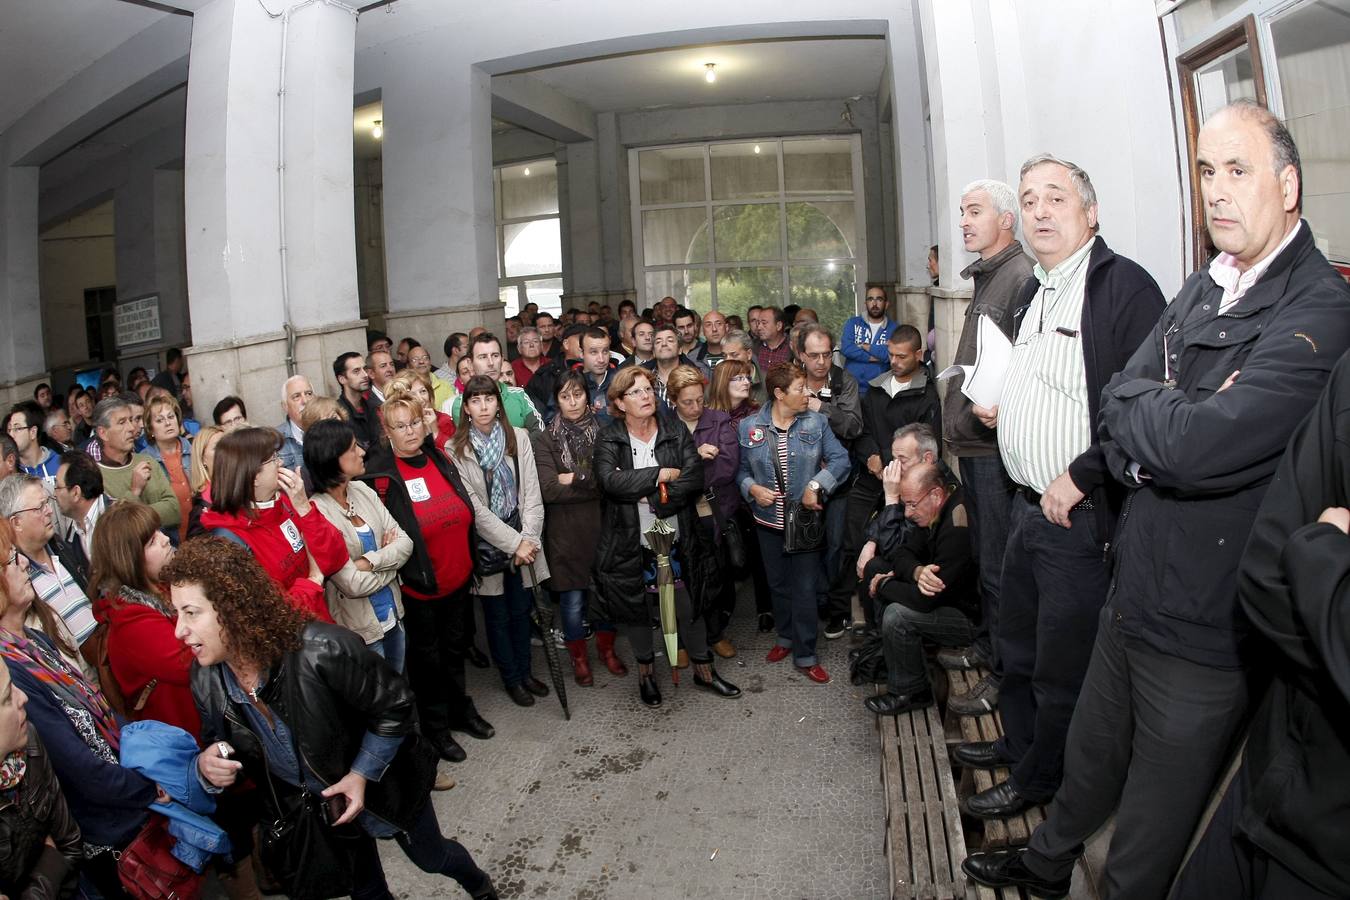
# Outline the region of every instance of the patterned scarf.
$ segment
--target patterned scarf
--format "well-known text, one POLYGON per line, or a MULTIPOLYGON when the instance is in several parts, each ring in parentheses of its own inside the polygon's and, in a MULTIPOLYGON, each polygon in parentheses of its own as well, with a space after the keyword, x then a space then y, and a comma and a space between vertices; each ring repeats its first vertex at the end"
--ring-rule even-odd
POLYGON ((470 427, 470 437, 473 449, 489 486, 489 505, 493 514, 504 521, 514 512, 517 506, 517 493, 514 473, 507 457, 505 432, 500 420, 493 422, 493 430, 485 435, 476 427, 470 427))
POLYGON ((549 427, 559 451, 564 471, 575 473, 581 467, 589 471, 593 453, 594 444, 598 433, 599 423, 592 410, 588 407, 581 418, 575 422, 568 422, 562 414, 556 415, 549 427))
POLYGON ((0 658, 14 662, 50 691, 87 745, 105 761, 116 762, 120 739, 119 727, 109 706, 99 689, 87 681, 79 671, 73 668, 47 643, 45 638, 31 629, 26 629, 22 637, 7 632, 0 636, 0 658))
POLYGON ((26 773, 26 766, 27 754, 26 749, 21 749, 8 754, 0 764, 0 793, 6 793, 12 791, 19 786, 26 773))

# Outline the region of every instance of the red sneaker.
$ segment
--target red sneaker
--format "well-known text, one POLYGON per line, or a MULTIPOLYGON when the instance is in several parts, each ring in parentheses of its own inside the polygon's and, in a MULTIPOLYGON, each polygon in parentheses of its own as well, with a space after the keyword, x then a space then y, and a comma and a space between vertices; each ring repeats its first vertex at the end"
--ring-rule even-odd
POLYGON ((791 652, 791 648, 779 645, 775 645, 768 653, 766 657, 766 661, 772 663, 778 662, 788 657, 791 652))
POLYGON ((797 667, 800 672, 813 682, 820 684, 828 684, 831 680, 830 675, 821 665, 817 664, 809 667, 797 667))

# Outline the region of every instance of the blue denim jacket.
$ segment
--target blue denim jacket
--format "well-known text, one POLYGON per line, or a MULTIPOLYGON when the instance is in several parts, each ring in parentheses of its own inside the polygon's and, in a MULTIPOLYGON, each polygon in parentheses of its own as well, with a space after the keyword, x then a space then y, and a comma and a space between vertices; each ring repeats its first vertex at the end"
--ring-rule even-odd
MULTIPOLYGON (((786 486, 788 500, 800 500, 808 482, 815 479, 821 487, 823 495, 828 496, 850 473, 849 455, 830 428, 827 417, 819 413, 808 411, 798 416, 790 426, 788 434, 788 476, 786 486)), ((743 497, 751 504, 750 487, 755 484, 777 489, 776 465, 777 431, 772 421, 772 403, 764 405, 757 413, 742 420, 739 426, 740 463, 737 479, 743 497)))

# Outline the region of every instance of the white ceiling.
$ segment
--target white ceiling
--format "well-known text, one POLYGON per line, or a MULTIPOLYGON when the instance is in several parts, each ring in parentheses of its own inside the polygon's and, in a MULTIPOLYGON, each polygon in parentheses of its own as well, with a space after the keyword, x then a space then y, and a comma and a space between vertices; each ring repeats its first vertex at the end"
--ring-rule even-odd
POLYGON ((678 49, 598 59, 531 71, 527 74, 599 112, 746 103, 782 100, 818 100, 875 94, 887 62, 887 43, 882 38, 846 38, 742 43, 678 49), (711 85, 705 82, 705 63, 716 62, 717 81, 711 85))
POLYGON ((5 131, 30 108, 93 62, 170 13, 132 3, 113 0, 0 0, 0 134, 5 131))

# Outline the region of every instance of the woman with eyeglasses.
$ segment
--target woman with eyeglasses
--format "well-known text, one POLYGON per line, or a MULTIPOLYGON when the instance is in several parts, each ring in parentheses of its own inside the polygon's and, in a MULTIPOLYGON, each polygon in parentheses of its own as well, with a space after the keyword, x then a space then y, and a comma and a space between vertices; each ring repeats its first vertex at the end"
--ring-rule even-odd
POLYGON ((531 587, 550 576, 541 546, 545 512, 529 433, 509 424, 496 379, 476 374, 465 385, 451 456, 473 501, 476 525, 482 540, 495 549, 493 571, 484 571, 482 553, 476 550, 475 593, 481 600, 490 653, 499 670, 507 693, 518 706, 533 706, 536 697, 548 696, 549 688, 533 676, 531 669, 531 587))
POLYGON ((596 444, 594 466, 603 499, 601 534, 593 572, 598 591, 596 607, 599 614, 625 629, 639 666, 639 694, 644 705, 659 706, 663 700, 654 676, 653 618, 658 607, 656 554, 650 549, 647 534, 660 519, 675 532, 671 561, 680 639, 694 667, 694 685, 724 698, 740 697, 740 690, 715 672, 703 617, 712 604, 718 576, 712 544, 698 526, 696 505, 704 490, 704 466, 687 427, 658 414, 652 373, 636 365, 618 369, 607 392, 612 422, 601 431, 596 444))
POLYGON ((432 383, 428 377, 412 369, 405 369, 393 378, 386 387, 385 394, 386 401, 406 396, 416 400, 421 407, 428 434, 432 436, 436 448, 443 453, 448 453, 447 448, 455 432, 455 424, 453 419, 448 413, 439 411, 434 404, 432 383))
POLYGON ((406 642, 398 572, 413 554, 413 541, 392 517, 374 490, 358 479, 366 473, 365 456, 350 422, 333 419, 321 419, 305 430, 304 461, 316 491, 311 500, 344 537, 349 557, 348 563, 328 580, 326 590, 328 605, 336 622, 361 636, 369 648, 386 659, 396 672, 404 672, 406 642))
POLYGON ((182 432, 182 414, 178 403, 168 395, 157 395, 148 402, 145 414, 149 424, 146 454, 153 458, 164 470, 180 509, 180 524, 166 530, 175 546, 187 537, 193 502, 193 492, 190 480, 191 465, 191 444, 182 432))
MULTIPOLYGON (((708 408, 728 413, 734 435, 738 433, 741 421, 757 412, 761 406, 753 398, 753 366, 749 362, 728 358, 714 368, 709 394, 708 408)), ((749 574, 754 590, 759 633, 767 633, 775 630, 772 600, 756 533, 753 517, 748 506, 741 501, 737 487, 737 503, 734 515, 735 526, 739 529, 745 551, 745 567, 733 574, 737 580, 742 580, 749 574)))
POLYGON ((814 683, 826 684, 831 679, 816 656, 818 622, 817 591, 821 550, 787 553, 784 542, 784 522, 789 505, 799 501, 807 510, 822 511, 826 496, 849 476, 849 456, 833 433, 824 414, 809 410, 805 371, 793 362, 774 365, 765 376, 765 386, 774 399, 756 414, 742 421, 739 430, 741 458, 737 480, 754 516, 765 573, 771 587, 778 641, 766 659, 775 663, 791 655, 798 670, 814 683))
POLYGON ((27 698, 25 712, 29 726, 39 733, 83 840, 81 872, 105 898, 126 897, 118 879, 116 856, 138 834, 157 795, 156 783, 117 763, 121 728, 99 687, 66 659, 49 635, 26 625, 31 612, 46 620, 53 615, 37 597, 22 557, 17 553, 9 520, 0 519, 0 559, 9 560, 0 579, 0 651, 14 688, 27 698))
POLYGON ((211 509, 201 516, 203 529, 247 546, 297 608, 324 622, 332 622, 323 591, 324 579, 340 570, 349 561, 343 537, 309 501, 299 471, 283 468, 279 454, 282 437, 272 429, 249 427, 226 434, 215 447, 211 509))
MULTIPOLYGON (((705 480, 704 496, 695 504, 699 525, 719 551, 719 564, 724 575, 730 575, 730 567, 725 564, 724 530, 736 527, 733 515, 742 502, 734 480, 739 464, 739 449, 735 430, 727 413, 706 407, 704 396, 706 384, 702 373, 690 366, 680 366, 669 377, 668 386, 679 419, 690 431, 697 451, 704 464, 705 480)), ((734 611, 736 592, 735 579, 722 576, 712 607, 705 614, 709 643, 716 654, 724 659, 734 657, 737 651, 725 633, 734 611)))
POLYGON ((400 569, 405 614, 407 675, 415 692, 422 730, 442 757, 451 762, 462 762, 467 755, 451 733, 452 729, 486 741, 496 731, 478 713, 465 688, 465 662, 474 637, 474 613, 469 589, 473 571, 473 548, 477 542, 473 507, 458 470, 435 446, 428 434, 424 407, 412 395, 387 395, 381 410, 388 447, 373 451, 366 460, 364 481, 372 486, 402 530, 412 539, 413 552, 400 569))

